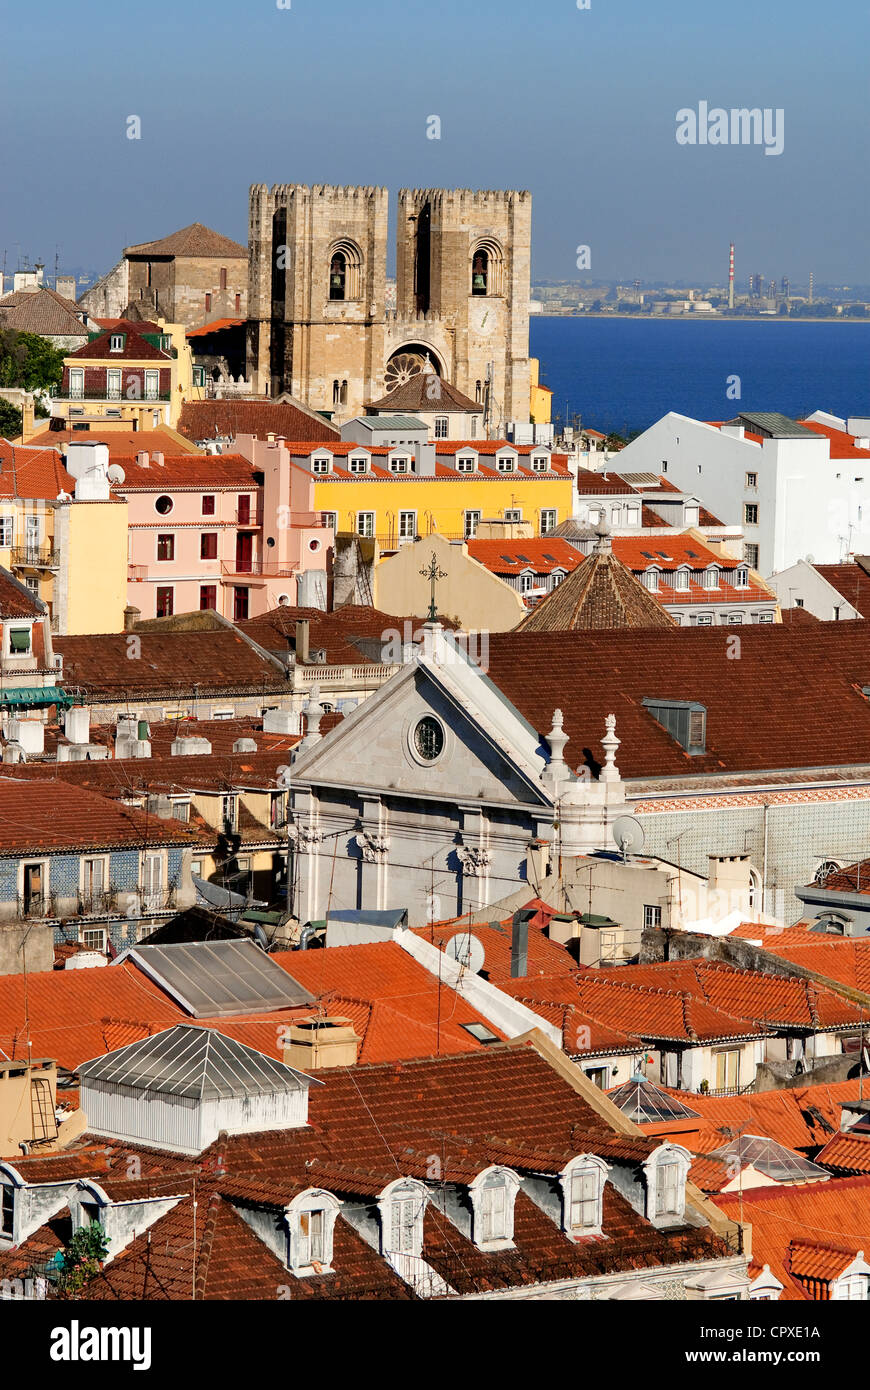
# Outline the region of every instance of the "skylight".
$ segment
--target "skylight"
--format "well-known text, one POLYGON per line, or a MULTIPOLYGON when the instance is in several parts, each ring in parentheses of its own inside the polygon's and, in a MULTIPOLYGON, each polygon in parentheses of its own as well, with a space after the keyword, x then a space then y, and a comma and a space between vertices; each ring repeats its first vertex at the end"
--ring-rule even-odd
POLYGON ((656 1123, 675 1119, 698 1118, 698 1113, 690 1109, 677 1099, 669 1095, 642 1076, 635 1075, 616 1090, 608 1094, 609 1098, 620 1111, 636 1123, 656 1123))

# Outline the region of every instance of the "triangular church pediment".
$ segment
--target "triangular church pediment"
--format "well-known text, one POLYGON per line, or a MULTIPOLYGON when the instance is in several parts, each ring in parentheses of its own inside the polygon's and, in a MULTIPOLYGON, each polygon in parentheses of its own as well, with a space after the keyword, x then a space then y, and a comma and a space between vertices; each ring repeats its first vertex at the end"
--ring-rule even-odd
POLYGON ((291 782, 351 785, 386 793, 442 797, 452 803, 464 800, 551 805, 548 792, 540 777, 549 753, 539 736, 474 668, 453 669, 418 660, 396 675, 317 743, 300 754, 291 771, 291 782))

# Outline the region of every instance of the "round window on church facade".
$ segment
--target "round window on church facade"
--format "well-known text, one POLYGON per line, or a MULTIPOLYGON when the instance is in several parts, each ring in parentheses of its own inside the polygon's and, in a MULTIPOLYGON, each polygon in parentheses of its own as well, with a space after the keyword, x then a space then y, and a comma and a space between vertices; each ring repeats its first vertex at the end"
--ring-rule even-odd
POLYGON ((426 761, 433 761, 442 753, 444 746, 444 731, 438 720, 431 716, 426 716, 417 723, 414 733, 414 747, 421 758, 426 761))

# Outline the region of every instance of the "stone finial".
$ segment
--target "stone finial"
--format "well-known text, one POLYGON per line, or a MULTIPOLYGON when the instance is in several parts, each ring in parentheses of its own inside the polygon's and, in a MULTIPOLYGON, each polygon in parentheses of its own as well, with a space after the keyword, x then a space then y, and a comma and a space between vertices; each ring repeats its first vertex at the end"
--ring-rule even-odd
POLYGON ((320 704, 320 686, 316 684, 311 687, 308 700, 304 708, 304 712, 306 716, 306 732, 305 743, 308 744, 317 741, 321 738, 320 729, 320 723, 323 716, 323 711, 320 704))
POLYGON ((549 763, 545 769, 544 774, 547 780, 556 783, 563 780, 567 780, 569 773, 564 757, 564 750, 569 738, 565 733, 563 727, 563 713, 561 709, 555 709, 553 717, 553 726, 546 736, 551 755, 549 763))
POLYGON ((599 524, 595 529, 596 538, 593 547, 592 555, 610 555, 612 552, 612 539, 608 528, 603 524, 599 524))
POLYGON ((615 715, 611 714, 606 717, 606 733, 600 744, 605 751, 605 764, 600 774, 600 781, 607 782, 619 780, 620 776, 619 771, 615 764, 616 752, 622 741, 615 735, 616 719, 615 715))

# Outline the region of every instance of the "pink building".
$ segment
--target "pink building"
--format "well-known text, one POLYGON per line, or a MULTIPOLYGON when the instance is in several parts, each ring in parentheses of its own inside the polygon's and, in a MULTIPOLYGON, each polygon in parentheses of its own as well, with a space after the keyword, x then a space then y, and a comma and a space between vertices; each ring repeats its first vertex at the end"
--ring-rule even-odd
POLYGON ((117 460, 125 476, 114 483, 114 491, 128 502, 128 600, 146 619, 210 608, 234 622, 254 617, 281 604, 325 607, 327 559, 334 535, 313 509, 314 477, 297 468, 291 471, 299 476, 291 484, 289 455, 270 446, 272 453, 254 463, 239 453, 226 455, 141 453, 134 458, 117 460))

